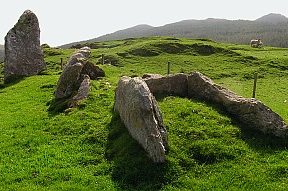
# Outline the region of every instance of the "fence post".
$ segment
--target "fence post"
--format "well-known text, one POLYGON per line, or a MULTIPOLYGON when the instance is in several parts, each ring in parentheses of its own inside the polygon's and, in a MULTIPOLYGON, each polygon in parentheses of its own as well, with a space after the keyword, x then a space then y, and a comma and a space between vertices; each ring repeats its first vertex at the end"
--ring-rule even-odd
POLYGON ((102 54, 102 64, 105 64, 104 54, 102 54))
POLYGON ((168 60, 167 67, 168 65, 167 74, 169 75, 170 74, 170 70, 171 64, 168 60))
POLYGON ((258 75, 256 71, 254 74, 254 80, 253 91, 252 98, 255 98, 256 92, 256 88, 258 75))
POLYGON ((62 69, 63 71, 63 58, 60 58, 61 71, 62 69))

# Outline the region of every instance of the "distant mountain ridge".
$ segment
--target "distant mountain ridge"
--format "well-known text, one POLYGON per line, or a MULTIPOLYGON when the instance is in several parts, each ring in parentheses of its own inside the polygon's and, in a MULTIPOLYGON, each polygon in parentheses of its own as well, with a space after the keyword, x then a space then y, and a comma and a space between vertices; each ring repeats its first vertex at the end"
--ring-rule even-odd
POLYGON ((265 45, 280 47, 288 47, 288 18, 279 14, 271 13, 255 20, 256 21, 242 20, 231 20, 210 18, 203 20, 184 20, 179 22, 173 23, 158 27, 154 27, 147 25, 140 25, 108 34, 89 40, 67 44, 59 47, 64 48, 70 47, 73 45, 78 44, 112 40, 120 40, 128 38, 133 38, 155 36, 168 36, 190 38, 206 38, 221 42, 241 44, 249 44, 250 39, 261 38, 265 45))
POLYGON ((260 22, 274 23, 274 24, 276 23, 287 22, 288 18, 283 15, 274 13, 270 13, 270 14, 264 16, 260 18, 255 20, 255 21, 260 22))

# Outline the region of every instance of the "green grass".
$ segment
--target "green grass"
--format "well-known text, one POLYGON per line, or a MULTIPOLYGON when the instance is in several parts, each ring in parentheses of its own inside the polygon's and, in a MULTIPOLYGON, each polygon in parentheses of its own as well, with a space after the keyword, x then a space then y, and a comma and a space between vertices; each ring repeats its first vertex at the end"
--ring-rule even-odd
POLYGON ((255 49, 242 45, 222 44, 204 40, 178 39, 163 37, 153 37, 105 42, 106 46, 92 50, 91 61, 96 63, 102 54, 116 56, 119 60, 119 66, 107 65, 99 65, 106 72, 106 77, 98 81, 93 81, 89 98, 81 103, 79 107, 63 113, 55 113, 47 111, 60 74, 60 57, 65 63, 74 50, 45 49, 45 58, 48 68, 44 75, 28 77, 8 85, 0 84, 0 190, 130 190, 286 190, 288 185, 288 158, 287 141, 259 133, 243 127, 231 118, 219 107, 195 100, 173 97, 157 98, 169 135, 169 150, 166 164, 153 164, 142 149, 130 136, 117 114, 113 112, 114 91, 121 75, 140 76, 146 73, 154 73, 167 74, 167 61, 171 62, 171 73, 199 71, 210 77, 216 82, 245 97, 251 97, 253 84, 253 75, 256 70, 259 75, 256 97, 277 112, 288 122, 288 74, 287 49, 267 47, 255 49))

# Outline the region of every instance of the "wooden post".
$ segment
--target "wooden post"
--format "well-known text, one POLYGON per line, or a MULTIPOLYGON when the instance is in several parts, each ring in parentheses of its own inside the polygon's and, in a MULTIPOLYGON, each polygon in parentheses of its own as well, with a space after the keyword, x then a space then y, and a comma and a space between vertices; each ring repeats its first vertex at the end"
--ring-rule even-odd
POLYGON ((63 70, 63 58, 60 58, 61 62, 60 60, 61 70, 63 70))
POLYGON ((254 75, 254 80, 253 91, 252 98, 255 98, 256 92, 256 88, 258 75, 256 71, 254 75))
POLYGON ((168 62, 168 67, 167 72, 168 76, 170 73, 170 69, 171 65, 169 61, 168 62))
POLYGON ((102 64, 105 64, 104 54, 102 54, 102 64))

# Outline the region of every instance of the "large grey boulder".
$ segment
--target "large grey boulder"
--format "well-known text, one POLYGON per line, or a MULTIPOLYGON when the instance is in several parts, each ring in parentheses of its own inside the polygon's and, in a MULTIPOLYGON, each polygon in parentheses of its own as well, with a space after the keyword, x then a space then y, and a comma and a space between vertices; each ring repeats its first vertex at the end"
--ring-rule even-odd
POLYGON ((118 83, 118 86, 116 90, 115 101, 115 111, 118 112, 121 118, 132 137, 139 142, 141 146, 145 149, 149 156, 154 162, 161 163, 165 161, 165 151, 168 149, 167 132, 163 124, 162 118, 158 107, 155 99, 151 93, 146 83, 140 78, 136 78, 122 77, 118 83))
POLYGON ((88 59, 91 53, 91 51, 89 47, 84 47, 74 53, 70 58, 61 75, 59 79, 55 93, 55 98, 57 99, 68 98, 77 94, 79 88, 82 82, 85 78, 85 74, 89 76, 89 80, 92 79, 96 79, 100 77, 104 77, 105 75, 104 71, 100 68, 99 67, 94 65, 88 61, 88 59))
POLYGON ((179 74, 164 76, 162 76, 158 74, 145 74, 144 73, 143 78, 147 84, 151 92, 155 95, 167 95, 165 96, 171 95, 183 97, 187 97, 188 95, 187 75, 183 74, 179 74))
POLYGON ((240 121, 240 122, 248 127, 251 127, 261 131, 266 134, 271 134, 275 136, 284 138, 288 136, 288 128, 284 121, 281 117, 266 106, 261 102, 255 99, 250 99, 241 97, 230 91, 216 84, 210 79, 197 72, 195 72, 188 76, 188 93, 190 97, 196 97, 201 99, 207 101, 218 104, 223 106, 227 112, 240 121))
POLYGON ((7 34, 5 38, 5 50, 4 73, 4 82, 8 83, 19 77, 35 75, 46 69, 46 64, 45 64, 42 50, 40 46, 40 32, 39 23, 37 18, 35 14, 30 10, 26 10, 15 25, 7 34))

